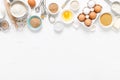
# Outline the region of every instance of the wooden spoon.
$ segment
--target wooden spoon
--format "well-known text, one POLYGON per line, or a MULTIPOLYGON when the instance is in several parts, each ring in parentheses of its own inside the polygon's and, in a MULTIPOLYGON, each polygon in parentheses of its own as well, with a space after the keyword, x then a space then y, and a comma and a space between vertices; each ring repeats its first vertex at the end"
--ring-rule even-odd
POLYGON ((18 27, 17 23, 15 19, 12 15, 10 11, 10 4, 6 1, 8 0, 4 0, 5 8, 6 6, 7 13, 11 21, 15 26, 17 29, 18 27))

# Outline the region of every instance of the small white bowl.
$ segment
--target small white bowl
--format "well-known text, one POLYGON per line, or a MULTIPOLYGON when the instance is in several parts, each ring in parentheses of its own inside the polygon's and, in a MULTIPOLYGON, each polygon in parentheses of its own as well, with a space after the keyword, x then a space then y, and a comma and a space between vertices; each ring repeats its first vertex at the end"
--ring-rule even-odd
POLYGON ((14 0, 14 1, 10 3, 10 11, 13 17, 14 16, 16 18, 22 18, 27 15, 28 15, 29 9, 28 5, 26 5, 28 4, 21 0, 16 1, 18 0, 14 0), (18 4, 18 3, 22 5, 26 8, 26 12, 24 14, 17 16, 19 15, 15 15, 12 9, 12 6, 16 4, 18 4))
POLYGON ((120 25, 116 23, 119 23, 120 17, 120 16, 115 16, 114 23, 113 24, 113 28, 117 29, 115 30, 120 30, 120 25))
POLYGON ((103 29, 104 28, 107 29, 112 27, 114 19, 113 18, 113 14, 112 14, 109 12, 105 12, 101 14, 99 18, 99 23, 103 29), (100 19, 102 15, 104 15, 105 14, 110 14, 112 17, 112 21, 110 25, 106 26, 102 24, 100 19))
POLYGON ((74 13, 70 10, 63 10, 63 12, 61 14, 61 20, 66 24, 71 24, 73 22, 74 18, 74 13), (65 11, 70 11, 72 14, 72 19, 68 21, 65 21, 62 16, 65 11))
POLYGON ((62 32, 64 28, 64 23, 60 22, 62 21, 57 21, 56 23, 55 21, 54 27, 54 31, 57 32, 62 32))
POLYGON ((53 3, 50 3, 47 8, 47 9, 49 13, 49 14, 53 15, 57 15, 60 11, 60 7, 59 4, 55 3, 58 5, 58 11, 56 13, 52 13, 49 9, 49 5, 53 3))
POLYGON ((70 9, 73 11, 78 11, 80 8, 80 4, 77 0, 73 0, 70 4, 70 9), (72 3, 76 2, 77 3, 76 7, 77 6, 75 9, 72 5, 72 3))

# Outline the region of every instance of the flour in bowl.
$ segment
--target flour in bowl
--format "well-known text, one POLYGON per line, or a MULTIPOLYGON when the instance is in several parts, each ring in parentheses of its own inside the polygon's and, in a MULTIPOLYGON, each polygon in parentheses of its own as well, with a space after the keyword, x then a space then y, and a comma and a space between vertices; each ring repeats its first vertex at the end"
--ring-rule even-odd
POLYGON ((21 3, 16 3, 12 5, 11 8, 11 12, 14 17, 20 17, 24 16, 27 12, 26 6, 21 3))

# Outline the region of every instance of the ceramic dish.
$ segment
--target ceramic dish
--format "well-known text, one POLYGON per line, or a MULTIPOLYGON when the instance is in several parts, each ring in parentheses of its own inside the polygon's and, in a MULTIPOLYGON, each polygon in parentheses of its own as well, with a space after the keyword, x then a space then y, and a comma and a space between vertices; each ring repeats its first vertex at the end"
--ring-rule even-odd
POLYGON ((62 21, 57 21, 56 23, 55 21, 54 27, 54 31, 57 32, 62 32, 64 28, 64 23, 60 22, 62 21))
POLYGON ((114 23, 113 24, 113 28, 117 29, 115 30, 120 30, 120 16, 115 16, 114 23))
MULTIPOLYGON (((91 27, 92 29, 95 22, 96 22, 99 17, 100 13, 99 12, 94 20, 93 19, 91 25, 89 27, 84 24, 84 22, 81 22, 78 20, 80 24, 81 24, 87 29, 91 30, 91 27)), ((89 16, 86 16, 86 18, 89 18, 89 16)))
MULTIPOLYGON (((96 4, 96 2, 92 0, 91 0, 87 3, 87 7, 84 7, 81 13, 79 13, 77 19, 78 17, 78 20, 80 23, 81 24, 87 29, 91 30, 92 28, 92 31, 94 27, 95 28, 95 25, 94 24, 97 20, 99 16, 102 11, 102 6, 98 4, 96 4), (96 8, 97 8, 97 9, 96 10, 96 8)), ((94 30, 95 30, 96 29, 94 29, 94 30)))
POLYGON ((109 0, 105 0, 108 4, 109 6, 110 4, 111 9, 113 12, 114 13, 118 15, 120 15, 120 2, 116 1, 112 2, 109 0))
POLYGON ((60 15, 61 21, 66 24, 71 24, 74 20, 74 13, 70 10, 63 10, 61 14, 60 15), (66 17, 66 21, 65 19, 66 17))
MULTIPOLYGON (((104 28, 107 29, 112 27, 113 26, 114 18, 112 13, 108 12, 103 12, 105 13, 101 13, 99 19, 99 23, 103 29, 104 28), (102 25, 101 18, 104 14, 112 15, 111 16, 112 20, 110 24, 106 26, 103 24, 102 25)), ((106 21, 109 19, 107 18, 106 17, 107 20, 106 21)), ((105 19, 104 18, 104 20, 105 20, 105 19)))
POLYGON ((79 1, 75 0, 73 0, 70 4, 70 9, 73 11, 78 11, 80 7, 80 5, 79 1))
POLYGON ((0 22, 0 26, 1 30, 5 32, 9 30, 10 28, 9 24, 7 20, 2 20, 2 22, 0 22))
POLYGON ((42 20, 40 19, 41 18, 35 15, 34 17, 34 15, 30 17, 27 21, 28 28, 33 31, 39 31, 41 29, 42 25, 42 20), (34 18, 36 18, 40 20, 40 25, 36 27, 38 28, 34 28, 31 24, 30 21, 32 21, 30 20, 34 18))
POLYGON ((59 4, 52 2, 54 3, 50 3, 47 7, 47 9, 50 15, 56 15, 60 12, 60 8, 59 4), (50 11, 49 6, 52 4, 57 4, 58 8, 58 10, 54 13, 50 11))
POLYGON ((16 0, 10 3, 11 10, 10 10, 12 15, 16 18, 22 18, 26 16, 27 14, 28 16, 29 9, 28 5, 24 2, 22 0, 16 1, 16 0), (20 4, 24 7, 26 8, 26 12, 23 14, 18 16, 13 13, 16 13, 12 11, 12 6, 17 5, 15 4, 20 4))

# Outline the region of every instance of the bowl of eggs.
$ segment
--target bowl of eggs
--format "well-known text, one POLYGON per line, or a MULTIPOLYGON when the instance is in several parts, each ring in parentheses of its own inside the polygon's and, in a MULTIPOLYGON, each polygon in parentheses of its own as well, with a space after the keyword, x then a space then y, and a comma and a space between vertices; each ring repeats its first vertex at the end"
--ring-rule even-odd
POLYGON ((85 28, 91 28, 91 27, 97 19, 99 15, 99 14, 102 10, 102 6, 98 4, 96 4, 96 2, 92 0, 91 0, 87 3, 87 7, 83 8, 82 13, 79 14, 77 18, 78 18, 79 22, 85 26, 85 28))

